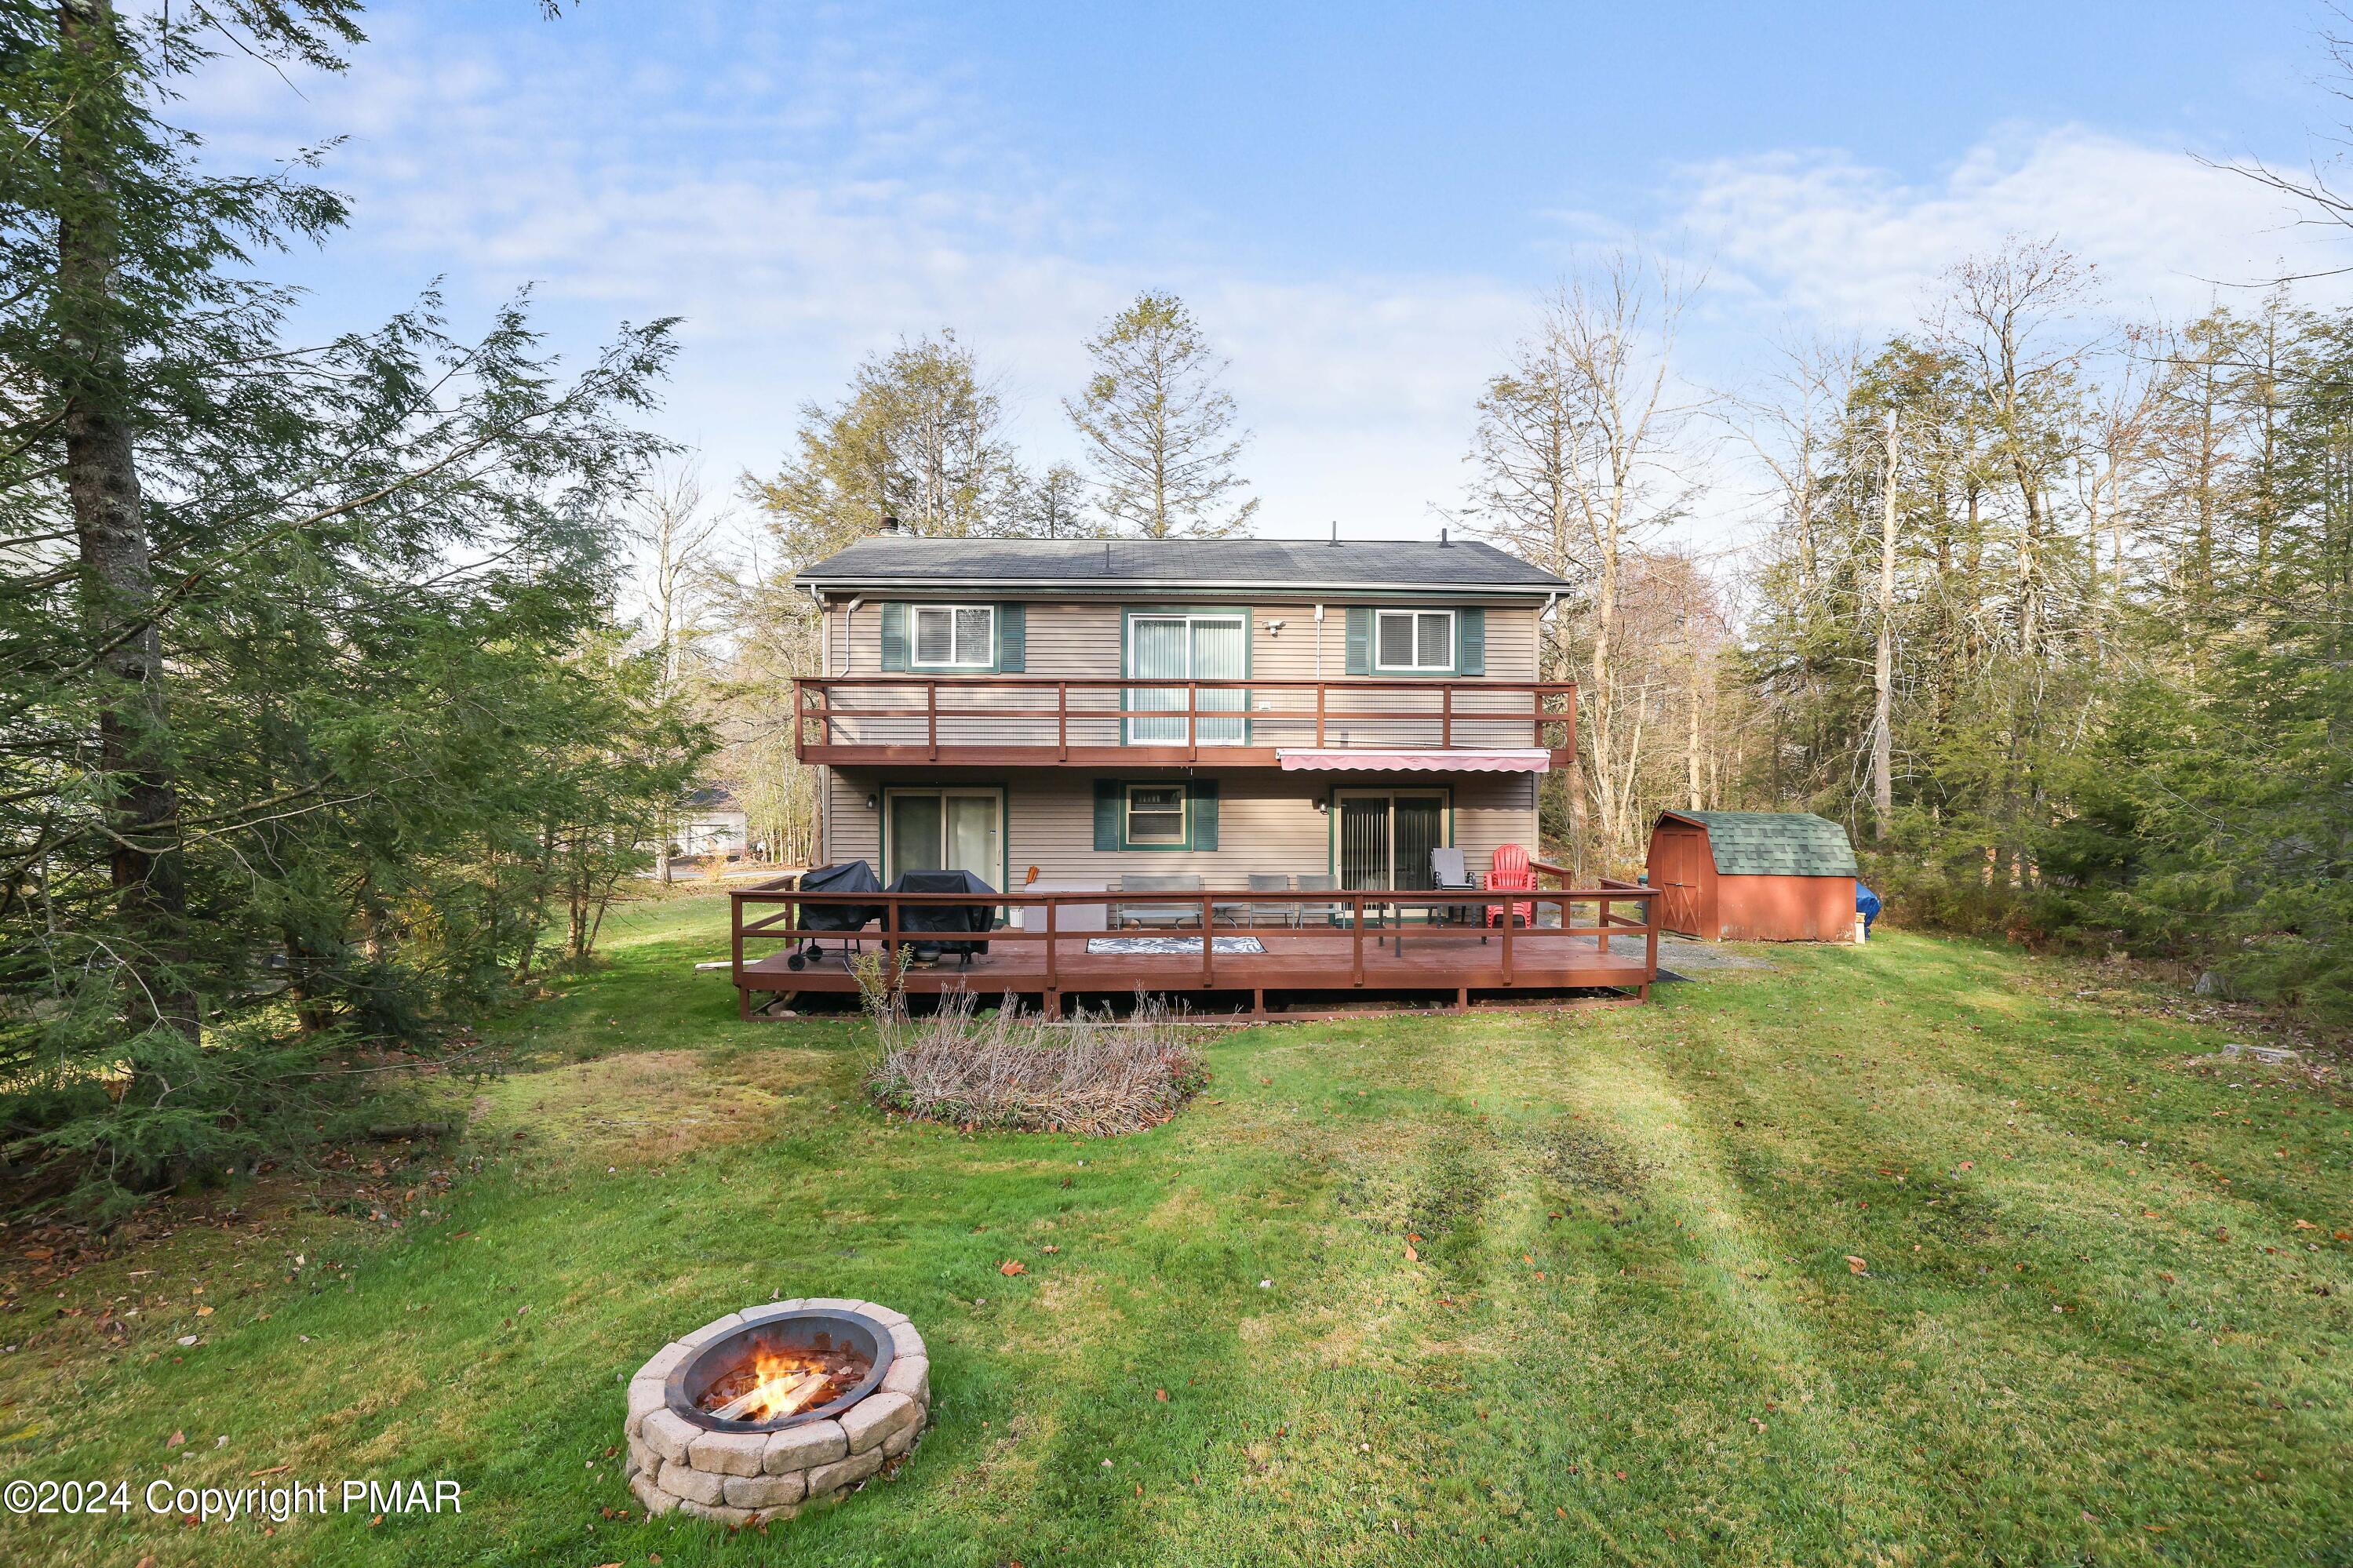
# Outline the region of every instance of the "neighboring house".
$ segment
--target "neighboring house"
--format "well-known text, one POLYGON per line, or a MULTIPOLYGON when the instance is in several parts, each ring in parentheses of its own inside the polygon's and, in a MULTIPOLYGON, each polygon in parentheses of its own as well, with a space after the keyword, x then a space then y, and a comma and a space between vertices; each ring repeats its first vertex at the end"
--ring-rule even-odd
POLYGON ((681 802, 671 840, 681 857, 738 856, 745 851, 748 817, 730 788, 723 785, 707 785, 689 790, 681 802))
POLYGON ((1662 928, 1707 940, 1852 942, 1856 937, 1857 864, 1846 829, 1814 813, 1672 811, 1662 814, 1654 828, 1648 860, 1648 879, 1659 891, 1657 917, 1662 928))
POLYGON ((908 869, 967 868, 999 890, 1018 890, 1029 878, 1102 886, 1135 873, 1198 873, 1207 889, 1244 889, 1250 874, 1329 874, 1343 888, 1429 888, 1431 849, 1456 846, 1476 873, 1501 845, 1537 850, 1537 779, 1572 754, 1574 687, 1539 682, 1540 621, 1570 584, 1482 542, 1417 542, 940 540, 885 532, 802 570, 796 584, 822 607, 822 676, 797 682, 798 754, 821 770, 818 861, 869 860, 886 883, 908 869))

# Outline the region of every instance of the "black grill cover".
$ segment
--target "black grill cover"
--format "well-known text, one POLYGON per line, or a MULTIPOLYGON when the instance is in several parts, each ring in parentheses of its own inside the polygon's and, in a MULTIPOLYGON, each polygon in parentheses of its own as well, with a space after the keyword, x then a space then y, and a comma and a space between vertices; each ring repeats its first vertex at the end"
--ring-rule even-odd
MULTIPOLYGON (((994 903, 982 902, 971 904, 901 905, 900 915, 901 931, 911 933, 961 933, 987 932, 994 923, 994 903)), ((889 892, 931 894, 966 893, 993 898, 997 890, 968 869, 905 871, 886 889, 889 892)), ((935 943, 945 952, 986 952, 987 942, 958 941, 935 943)))
MULTIPOLYGON (((876 893, 883 889, 868 863, 862 859, 810 870, 802 875, 797 888, 801 892, 842 894, 876 893)), ((800 924, 805 930, 852 932, 881 918, 881 905, 819 903, 800 906, 800 924)))

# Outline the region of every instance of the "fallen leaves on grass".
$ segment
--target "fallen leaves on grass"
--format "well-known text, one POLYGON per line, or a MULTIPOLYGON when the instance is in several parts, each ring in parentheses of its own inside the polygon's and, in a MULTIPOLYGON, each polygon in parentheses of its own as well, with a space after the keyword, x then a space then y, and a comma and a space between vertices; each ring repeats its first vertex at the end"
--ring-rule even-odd
POLYGON ((1851 1274, 1859 1277, 1867 1275, 1867 1263, 1863 1258, 1853 1255, 1845 1255, 1844 1259, 1850 1268, 1851 1274))
POLYGON ((1018 1276, 1027 1273, 1026 1266, 1017 1260, 1008 1259, 999 1266, 998 1272, 1008 1277, 1018 1276))

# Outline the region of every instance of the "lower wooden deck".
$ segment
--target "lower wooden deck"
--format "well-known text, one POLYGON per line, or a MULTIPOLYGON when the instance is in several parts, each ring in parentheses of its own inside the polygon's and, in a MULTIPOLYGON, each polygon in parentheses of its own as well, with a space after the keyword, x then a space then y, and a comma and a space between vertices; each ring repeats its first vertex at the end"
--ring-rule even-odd
MULTIPOLYGON (((1206 965, 1198 945, 1185 954, 1089 953, 1086 935, 1057 936, 1050 966, 1044 940, 998 937, 966 965, 952 956, 905 970, 903 987, 913 995, 967 989, 982 996, 1016 994, 1054 1016, 1067 998, 1126 996, 1139 990, 1171 996, 1230 994, 1261 1016, 1309 1000, 1435 999, 1456 1005, 1599 989, 1646 999, 1656 964, 1642 932, 1611 936, 1608 952, 1593 935, 1537 928, 1514 930, 1507 953, 1502 932, 1468 927, 1409 928, 1366 931, 1360 946, 1351 931, 1259 933, 1264 953, 1215 952, 1206 965)), ((844 959, 842 938, 827 938, 821 956, 792 970, 783 951, 742 962, 733 972, 744 1017, 796 995, 855 993, 859 984, 844 959)), ((879 950, 880 939, 871 931, 863 939, 867 952, 879 950)))

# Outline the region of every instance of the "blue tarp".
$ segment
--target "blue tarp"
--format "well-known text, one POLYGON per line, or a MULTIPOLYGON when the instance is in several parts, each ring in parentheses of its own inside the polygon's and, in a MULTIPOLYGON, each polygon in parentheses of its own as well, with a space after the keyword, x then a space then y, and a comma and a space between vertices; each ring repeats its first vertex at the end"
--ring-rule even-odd
POLYGON ((1858 879, 1856 884, 1856 910, 1863 919, 1866 934, 1883 908, 1882 899, 1858 879))

